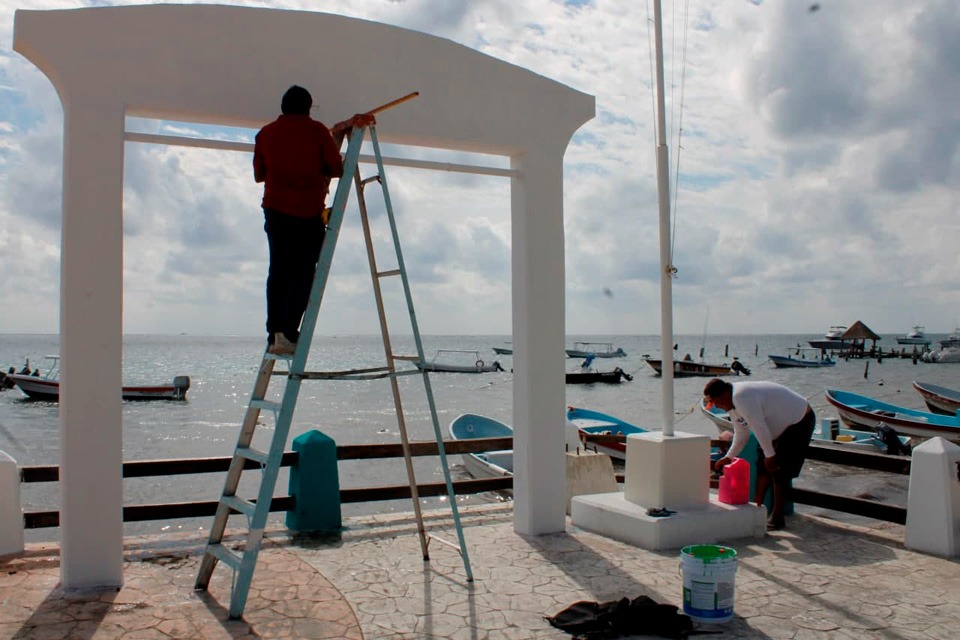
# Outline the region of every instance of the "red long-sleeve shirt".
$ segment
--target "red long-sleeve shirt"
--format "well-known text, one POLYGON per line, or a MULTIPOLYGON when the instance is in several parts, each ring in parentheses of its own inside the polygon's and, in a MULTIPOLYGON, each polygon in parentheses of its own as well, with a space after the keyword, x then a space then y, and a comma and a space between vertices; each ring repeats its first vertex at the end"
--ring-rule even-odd
POLYGON ((330 180, 343 175, 343 166, 339 151, 328 128, 323 124, 305 115, 281 115, 278 119, 262 128, 256 136, 253 163, 255 181, 265 183, 262 206, 293 216, 302 217, 315 217, 321 215, 324 208, 330 180))

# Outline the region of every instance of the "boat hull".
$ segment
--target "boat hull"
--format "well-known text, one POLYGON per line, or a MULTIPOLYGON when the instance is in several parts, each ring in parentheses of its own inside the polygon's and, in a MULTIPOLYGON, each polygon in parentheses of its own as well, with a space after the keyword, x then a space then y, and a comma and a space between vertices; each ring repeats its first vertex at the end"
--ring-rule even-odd
POLYGON ((414 363, 418 369, 431 372, 468 373, 484 373, 502 371, 504 370, 498 361, 495 361, 491 364, 485 364, 483 360, 479 360, 473 366, 467 365, 459 365, 430 362, 421 363, 417 362, 414 363))
MULTIPOLYGON (((189 378, 185 376, 178 376, 174 384, 157 386, 123 386, 121 396, 123 400, 186 400, 186 394, 189 387, 189 378)), ((8 376, 25 395, 34 400, 59 401, 59 381, 19 374, 8 374, 8 376)))
POLYGON ((585 358, 591 356, 598 358, 618 358, 625 357, 626 353, 621 349, 609 352, 595 352, 571 349, 569 350, 564 350, 568 358, 585 358))
MULTIPOLYGON (((703 363, 701 362, 679 360, 674 362, 674 377, 714 377, 734 375, 740 375, 727 365, 703 363)), ((655 375, 659 376, 662 375, 662 360, 658 359, 644 358, 645 362, 655 371, 655 375)))
POLYGON ((618 367, 612 371, 606 372, 589 371, 587 372, 567 372, 565 380, 567 384, 578 384, 609 383, 607 384, 619 383, 623 380, 631 381, 634 378, 618 367))
POLYGON ((625 460, 626 454, 626 435, 644 433, 648 430, 601 412, 574 407, 567 407, 567 420, 576 426, 582 439, 591 436, 612 436, 608 438, 595 439, 590 441, 590 446, 595 447, 599 453, 604 453, 615 459, 625 460))
POLYGON ((807 360, 799 359, 789 356, 768 355, 769 358, 777 368, 816 368, 833 366, 837 363, 832 359, 825 359, 807 360))
POLYGON ((960 406, 960 392, 955 391, 947 388, 914 381, 913 386, 923 399, 927 406, 932 412, 943 415, 956 416, 960 406))
MULTIPOLYGON (((448 431, 454 440, 464 440, 499 437, 513 437, 513 431, 510 426, 491 418, 474 414, 462 414, 453 420, 448 427, 448 431)), ((462 456, 462 461, 469 474, 476 478, 491 478, 512 476, 513 470, 513 450, 500 450, 473 454, 466 454, 462 456)))
POLYGON ((842 421, 853 429, 872 431, 880 424, 887 424, 901 434, 926 438, 937 436, 956 442, 960 442, 960 417, 925 412, 897 406, 867 397, 843 391, 827 390, 825 395, 828 402, 836 408, 842 421))
POLYGON ((843 350, 849 347, 851 341, 835 339, 823 339, 819 340, 812 340, 807 343, 813 348, 825 350, 843 350))

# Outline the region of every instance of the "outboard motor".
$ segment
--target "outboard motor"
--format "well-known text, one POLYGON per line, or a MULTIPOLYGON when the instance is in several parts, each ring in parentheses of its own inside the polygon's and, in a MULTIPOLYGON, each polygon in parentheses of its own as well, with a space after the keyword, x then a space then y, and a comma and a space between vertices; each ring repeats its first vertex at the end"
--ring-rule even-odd
POLYGON ((173 385, 175 389, 175 394, 177 399, 185 399, 187 391, 190 387, 190 378, 187 376, 176 376, 173 381, 173 385))
POLYGON ((886 448, 886 454, 891 455, 911 455, 912 447, 908 444, 903 444, 897 431, 890 426, 883 422, 879 422, 875 429, 877 438, 882 441, 886 448))
POLYGON ((735 357, 731 365, 731 370, 743 375, 750 376, 752 372, 735 357))

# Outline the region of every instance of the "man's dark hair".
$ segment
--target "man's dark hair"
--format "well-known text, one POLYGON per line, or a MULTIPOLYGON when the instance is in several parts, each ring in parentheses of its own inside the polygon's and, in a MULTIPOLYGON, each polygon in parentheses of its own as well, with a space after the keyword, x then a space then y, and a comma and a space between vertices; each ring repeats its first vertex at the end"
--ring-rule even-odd
POLYGON ((732 385, 729 383, 719 378, 712 378, 705 386, 703 390, 703 395, 709 398, 716 398, 722 395, 727 391, 732 389, 732 385))
POLYGON ((312 97, 308 90, 297 85, 293 85, 284 93, 281 103, 281 112, 286 115, 308 115, 312 104, 312 97))

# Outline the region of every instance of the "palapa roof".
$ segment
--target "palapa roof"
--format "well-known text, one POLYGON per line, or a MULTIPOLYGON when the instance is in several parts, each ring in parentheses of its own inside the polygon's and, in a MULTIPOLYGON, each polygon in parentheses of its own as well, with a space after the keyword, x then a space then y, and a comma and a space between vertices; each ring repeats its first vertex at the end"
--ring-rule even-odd
POLYGON ((842 335, 842 339, 849 340, 857 340, 864 339, 879 340, 881 337, 860 321, 858 320, 842 335))

